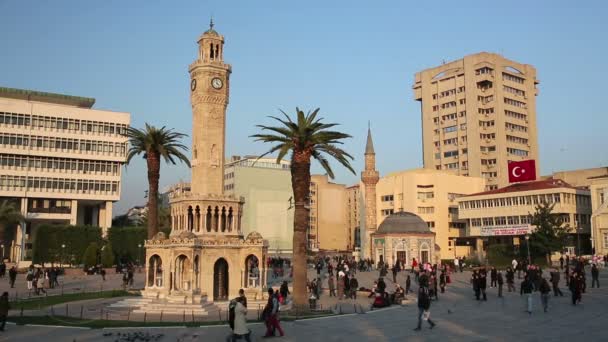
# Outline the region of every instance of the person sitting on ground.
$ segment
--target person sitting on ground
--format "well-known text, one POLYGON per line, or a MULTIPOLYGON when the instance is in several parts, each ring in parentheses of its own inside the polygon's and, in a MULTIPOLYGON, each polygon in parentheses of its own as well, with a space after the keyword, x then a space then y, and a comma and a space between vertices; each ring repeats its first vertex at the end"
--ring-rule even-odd
POLYGON ((396 304, 401 304, 401 302, 405 297, 405 292, 403 288, 400 284, 395 284, 395 291, 391 296, 391 303, 396 304))

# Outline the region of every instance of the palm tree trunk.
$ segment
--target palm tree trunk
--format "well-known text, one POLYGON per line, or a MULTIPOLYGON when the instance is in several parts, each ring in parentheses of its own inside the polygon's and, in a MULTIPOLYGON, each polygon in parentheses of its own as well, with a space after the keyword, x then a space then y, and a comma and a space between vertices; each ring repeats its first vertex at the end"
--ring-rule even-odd
POLYGON ((158 192, 160 172, 160 157, 157 153, 148 151, 147 155, 148 179, 149 184, 148 199, 148 239, 152 239, 158 232, 158 192))
POLYGON ((308 200, 310 188, 310 156, 298 156, 295 152, 291 167, 292 182, 295 204, 294 223, 293 246, 293 308, 299 311, 308 311, 306 286, 307 280, 307 231, 309 223, 309 205, 308 200))

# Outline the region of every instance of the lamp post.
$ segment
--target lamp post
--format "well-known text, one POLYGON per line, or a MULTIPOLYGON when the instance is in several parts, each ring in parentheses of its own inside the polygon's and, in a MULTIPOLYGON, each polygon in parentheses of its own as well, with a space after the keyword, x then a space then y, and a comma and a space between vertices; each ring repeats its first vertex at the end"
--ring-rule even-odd
POLYGON ((527 249, 528 261, 528 265, 532 264, 531 263, 530 251, 529 244, 529 237, 530 239, 529 235, 526 235, 525 237, 527 249))
POLYGON ((61 267, 63 267, 63 265, 65 262, 64 253, 66 245, 64 244, 61 245, 62 250, 61 257, 61 265, 62 263, 61 267))
POLYGON ((1 259, 3 262, 5 254, 4 251, 4 246, 5 248, 4 244, 1 244, 0 247, 2 250, 2 255, 1 259))
POLYGON ((138 257, 137 262, 140 266, 141 265, 140 263, 140 259, 142 254, 141 252, 142 244, 140 244, 142 243, 138 244, 138 257))
POLYGON ((577 253, 576 253, 579 258, 581 254, 580 251, 580 234, 579 227, 577 224, 576 228, 577 236, 577 253))

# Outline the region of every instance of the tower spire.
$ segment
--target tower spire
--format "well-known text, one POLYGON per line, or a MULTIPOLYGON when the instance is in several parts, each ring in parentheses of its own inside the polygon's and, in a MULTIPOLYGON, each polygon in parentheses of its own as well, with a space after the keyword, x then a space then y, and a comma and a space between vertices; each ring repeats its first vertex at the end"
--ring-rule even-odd
POLYGON ((372 137, 371 132, 371 124, 372 123, 368 122, 368 130, 367 141, 365 150, 365 154, 375 154, 372 137))
POLYGON ((213 20, 213 16, 211 16, 210 19, 210 29, 213 30, 214 24, 213 20))

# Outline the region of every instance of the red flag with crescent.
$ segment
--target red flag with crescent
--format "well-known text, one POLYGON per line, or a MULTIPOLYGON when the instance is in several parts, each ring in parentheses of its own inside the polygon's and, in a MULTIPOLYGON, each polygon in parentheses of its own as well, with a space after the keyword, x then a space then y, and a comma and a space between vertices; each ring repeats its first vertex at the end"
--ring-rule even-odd
POLYGON ((509 183, 512 183, 536 180, 536 169, 535 160, 526 160, 522 161, 515 161, 508 163, 509 183))

